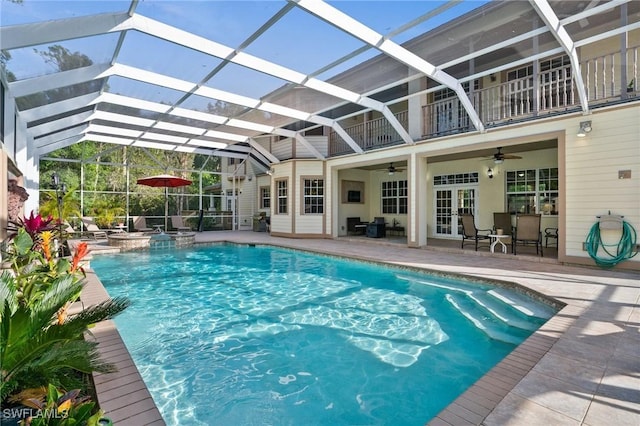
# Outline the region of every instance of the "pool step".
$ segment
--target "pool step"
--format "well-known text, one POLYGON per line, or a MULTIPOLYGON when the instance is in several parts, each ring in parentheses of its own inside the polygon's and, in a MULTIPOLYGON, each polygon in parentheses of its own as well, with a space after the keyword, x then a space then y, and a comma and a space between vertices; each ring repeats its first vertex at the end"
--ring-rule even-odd
POLYGON ((497 288, 488 291, 487 294, 519 311, 523 314, 531 317, 535 317, 543 319, 548 319, 552 317, 555 312, 553 308, 540 303, 533 302, 527 299, 527 297, 506 289, 497 288))
POLYGON ((533 331, 539 328, 539 324, 528 321, 519 315, 519 311, 509 304, 506 304, 500 300, 493 297, 487 292, 482 291, 480 292, 471 292, 468 296, 484 309, 501 321, 510 326, 526 330, 533 331))
POLYGON ((458 295, 448 294, 444 297, 459 312, 479 329, 492 339, 512 344, 520 344, 523 338, 510 333, 505 329, 506 326, 493 320, 487 315, 485 310, 478 307, 478 305, 470 298, 458 295))

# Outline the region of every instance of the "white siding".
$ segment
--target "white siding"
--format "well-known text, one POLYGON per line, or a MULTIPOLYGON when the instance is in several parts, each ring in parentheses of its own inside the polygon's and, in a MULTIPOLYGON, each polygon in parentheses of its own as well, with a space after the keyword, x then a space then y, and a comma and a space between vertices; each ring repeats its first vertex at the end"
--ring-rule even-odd
MULTIPOLYGON (((303 191, 303 184, 302 180, 305 178, 314 177, 323 178, 323 161, 296 161, 296 182, 294 198, 295 210, 295 232, 298 234, 317 234, 322 235, 323 229, 324 214, 304 214, 303 191)), ((326 213, 326 205, 327 189, 325 184, 325 215, 326 213)))
MULTIPOLYGON (((328 136, 306 136, 305 139, 322 155, 326 157, 328 154, 328 136)), ((311 153, 311 151, 303 144, 297 141, 296 142, 296 146, 295 157, 300 159, 305 158, 316 158, 316 155, 311 153)))
POLYGON ((280 140, 272 143, 272 154, 280 160, 287 160, 293 158, 293 142, 291 138, 280 140))
MULTIPOLYGON (((589 257, 582 248, 590 229, 597 220, 596 216, 610 213, 622 215, 636 230, 640 229, 640 109, 636 106, 594 112, 589 118, 592 122, 592 132, 582 139, 575 136, 579 120, 567 128, 566 153, 566 197, 567 202, 566 231, 566 251, 568 256, 589 257), (631 179, 618 179, 619 170, 631 170, 631 179)), ((640 263, 640 255, 630 260, 640 263)))

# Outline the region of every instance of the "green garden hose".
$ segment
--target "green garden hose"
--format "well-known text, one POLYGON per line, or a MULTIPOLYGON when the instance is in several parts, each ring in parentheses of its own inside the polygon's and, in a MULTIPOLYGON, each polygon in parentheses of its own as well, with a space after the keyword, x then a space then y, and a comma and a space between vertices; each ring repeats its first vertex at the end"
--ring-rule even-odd
POLYGON ((632 258, 638 253, 635 251, 637 234, 634 228, 626 221, 622 221, 621 236, 617 244, 604 244, 601 237, 600 230, 600 222, 596 222, 591 228, 587 237, 586 245, 587 251, 592 259, 595 261, 598 266, 605 268, 610 268, 625 260, 632 258), (604 251, 609 257, 600 257, 597 255, 599 247, 602 247, 604 251), (607 247, 618 246, 614 255, 607 247))

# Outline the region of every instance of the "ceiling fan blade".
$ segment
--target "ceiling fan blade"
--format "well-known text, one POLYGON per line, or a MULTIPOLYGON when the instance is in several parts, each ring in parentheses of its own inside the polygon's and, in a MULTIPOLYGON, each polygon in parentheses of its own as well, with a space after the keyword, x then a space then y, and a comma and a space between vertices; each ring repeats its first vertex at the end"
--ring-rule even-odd
POLYGON ((522 157, 520 156, 508 154, 504 154, 503 157, 505 159, 522 159, 522 157))

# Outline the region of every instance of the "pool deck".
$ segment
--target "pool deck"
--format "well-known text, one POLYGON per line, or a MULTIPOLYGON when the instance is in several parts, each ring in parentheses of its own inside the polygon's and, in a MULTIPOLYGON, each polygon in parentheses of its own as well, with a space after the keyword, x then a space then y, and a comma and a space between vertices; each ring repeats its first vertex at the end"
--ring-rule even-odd
MULTIPOLYGON (((427 424, 435 426, 448 425, 588 425, 639 426, 640 415, 640 273, 633 271, 608 271, 596 268, 562 265, 552 256, 543 258, 518 252, 518 256, 455 249, 454 245, 416 249, 388 241, 367 241, 350 238, 326 239, 296 239, 273 237, 268 234, 245 231, 196 233, 196 243, 223 242, 266 244, 448 273, 470 275, 484 279, 511 282, 561 302, 567 306, 427 424)), ((165 424, 111 321, 97 326, 94 332, 105 357, 118 365, 120 372, 94 376, 100 404, 116 425, 165 424)), ((95 277, 90 274, 85 304, 104 299, 106 294, 95 277)), ((94 255, 109 247, 91 244, 94 255)))

